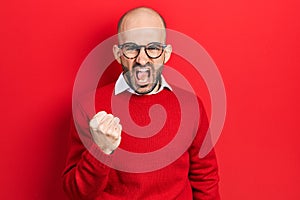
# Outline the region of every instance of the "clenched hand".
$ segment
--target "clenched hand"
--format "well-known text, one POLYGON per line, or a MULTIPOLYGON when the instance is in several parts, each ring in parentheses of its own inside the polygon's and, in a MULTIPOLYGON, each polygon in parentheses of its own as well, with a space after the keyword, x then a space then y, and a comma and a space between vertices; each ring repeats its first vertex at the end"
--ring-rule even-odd
POLYGON ((120 119, 118 117, 114 117, 112 114, 108 114, 104 111, 100 111, 91 119, 89 123, 90 129, 91 134, 95 143, 100 147, 105 154, 110 154, 120 145, 121 139, 121 135, 122 127, 120 123, 120 119))

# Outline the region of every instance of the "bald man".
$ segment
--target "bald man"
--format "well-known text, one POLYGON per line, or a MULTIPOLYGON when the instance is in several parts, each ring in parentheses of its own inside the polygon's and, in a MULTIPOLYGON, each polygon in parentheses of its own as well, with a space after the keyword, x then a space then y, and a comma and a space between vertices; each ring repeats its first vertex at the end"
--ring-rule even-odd
MULTIPOLYGON (((92 117, 85 105, 80 105, 79 117, 74 119, 77 129, 72 123, 71 132, 71 145, 63 178, 64 190, 71 199, 103 199, 107 200, 114 199, 173 199, 184 200, 191 199, 216 200, 220 199, 218 189, 218 169, 215 154, 213 150, 204 158, 199 158, 198 153, 208 128, 207 116, 201 103, 199 100, 200 121, 193 141, 189 148, 175 161, 160 169, 148 172, 131 173, 114 169, 104 164, 94 156, 98 155, 103 158, 113 156, 115 151, 121 148, 131 152, 144 153, 152 152, 159 149, 168 144, 175 136, 180 122, 180 106, 173 92, 174 87, 169 85, 162 75, 164 64, 169 60, 172 50, 171 45, 166 44, 166 27, 164 19, 154 10, 144 7, 140 7, 129 11, 122 16, 118 24, 118 45, 113 45, 113 53, 116 60, 122 67, 123 71, 116 83, 105 86, 97 90, 95 98, 97 114, 92 117), (111 104, 111 96, 112 92, 120 102, 125 101, 130 95, 130 114, 135 123, 145 127, 149 122, 148 109, 155 104, 163 105, 167 112, 168 117, 162 129, 154 136, 142 139, 133 137, 122 130, 121 119, 117 116, 112 115, 111 104), (83 145, 78 133, 89 139, 90 146, 83 145)), ((191 95, 187 92, 185 96, 189 99, 191 95)), ((139 135, 143 137, 142 131, 139 135)), ((185 133, 191 136, 192 133, 185 133)))

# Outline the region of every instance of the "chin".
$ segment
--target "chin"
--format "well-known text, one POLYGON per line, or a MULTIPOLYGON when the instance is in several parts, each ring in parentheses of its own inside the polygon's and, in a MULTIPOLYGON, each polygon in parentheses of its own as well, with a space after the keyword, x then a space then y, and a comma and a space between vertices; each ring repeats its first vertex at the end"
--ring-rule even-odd
POLYGON ((147 94, 153 91, 150 89, 144 89, 140 90, 142 89, 138 89, 134 91, 139 94, 147 94))
POLYGON ((135 90, 136 93, 141 94, 147 94, 152 92, 155 87, 155 84, 154 86, 152 85, 150 86, 148 86, 144 88, 139 88, 135 90))

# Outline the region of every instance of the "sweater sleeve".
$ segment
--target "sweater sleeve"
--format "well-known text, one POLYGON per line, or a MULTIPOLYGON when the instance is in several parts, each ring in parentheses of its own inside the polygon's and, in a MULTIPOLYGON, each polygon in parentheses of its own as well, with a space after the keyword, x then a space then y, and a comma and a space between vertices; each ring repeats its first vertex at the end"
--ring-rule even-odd
POLYGON ((220 198, 218 185, 219 179, 218 170, 218 166, 216 157, 214 149, 211 150, 208 155, 203 158, 199 158, 199 151, 203 141, 208 129, 209 125, 206 113, 204 108, 201 102, 199 100, 200 104, 200 122, 197 134, 189 150, 190 158, 190 162, 189 179, 192 187, 193 193, 193 200, 219 200, 220 198))
POLYGON ((99 158, 104 159, 109 159, 109 155, 104 154, 98 146, 92 141, 91 136, 89 132, 89 127, 88 123, 89 119, 88 115, 84 112, 79 110, 80 111, 75 111, 74 120, 71 120, 70 132, 70 136, 66 166, 63 172, 62 178, 63 180, 63 187, 65 192, 70 199, 75 200, 79 199, 92 200, 99 199, 107 185, 109 172, 110 172, 111 168, 102 163, 98 160, 99 158), (81 141, 86 141, 84 143, 81 141))

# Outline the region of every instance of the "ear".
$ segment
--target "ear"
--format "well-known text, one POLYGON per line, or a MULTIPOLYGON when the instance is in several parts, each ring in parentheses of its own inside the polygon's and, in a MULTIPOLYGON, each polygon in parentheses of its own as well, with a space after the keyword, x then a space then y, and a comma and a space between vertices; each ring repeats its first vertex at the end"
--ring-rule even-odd
POLYGON ((172 51, 172 46, 171 45, 167 45, 167 46, 164 51, 165 56, 164 63, 164 64, 170 59, 172 51))
POLYGON ((120 59, 121 55, 121 49, 116 45, 114 45, 113 48, 113 53, 115 58, 120 65, 121 63, 121 57, 120 59))

